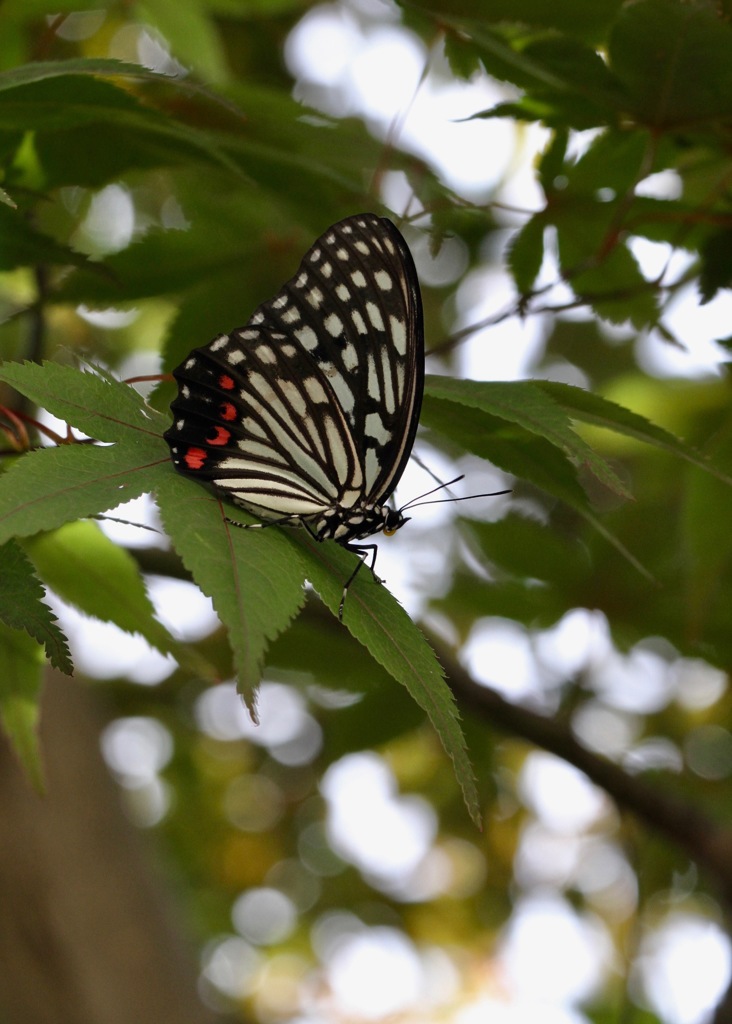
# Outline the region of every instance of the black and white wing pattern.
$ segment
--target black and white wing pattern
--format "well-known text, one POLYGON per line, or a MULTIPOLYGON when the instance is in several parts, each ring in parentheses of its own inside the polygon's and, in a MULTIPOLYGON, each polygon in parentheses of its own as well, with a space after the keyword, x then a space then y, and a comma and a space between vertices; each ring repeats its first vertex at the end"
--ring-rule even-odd
POLYGON ((171 406, 175 423, 165 434, 176 469, 265 520, 304 524, 317 540, 333 539, 363 555, 369 550, 349 543, 381 531, 394 532, 406 519, 385 503, 399 481, 411 453, 419 417, 423 390, 424 350, 421 297, 413 259, 398 229, 387 219, 361 213, 329 227, 305 255, 295 276, 271 299, 260 306, 245 325, 196 350, 173 372, 180 391, 171 406))

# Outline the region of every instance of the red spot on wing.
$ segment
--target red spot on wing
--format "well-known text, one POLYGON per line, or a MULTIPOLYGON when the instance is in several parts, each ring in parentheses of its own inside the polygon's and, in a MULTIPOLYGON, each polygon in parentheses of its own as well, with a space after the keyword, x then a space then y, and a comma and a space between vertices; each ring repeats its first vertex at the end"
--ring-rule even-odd
POLYGON ((235 386, 235 382, 230 376, 225 374, 221 374, 218 379, 218 383, 219 387, 225 390, 233 390, 235 386))
POLYGON ((188 449, 183 457, 183 461, 189 470, 199 470, 203 468, 207 458, 207 453, 204 449, 193 447, 188 449))
POLYGON ((236 407, 231 402, 223 402, 220 406, 220 415, 223 420, 228 421, 232 421, 236 419, 237 414, 236 407))
POLYGON ((231 437, 230 431, 224 427, 220 426, 216 426, 214 435, 206 438, 207 443, 213 445, 226 445, 231 437))

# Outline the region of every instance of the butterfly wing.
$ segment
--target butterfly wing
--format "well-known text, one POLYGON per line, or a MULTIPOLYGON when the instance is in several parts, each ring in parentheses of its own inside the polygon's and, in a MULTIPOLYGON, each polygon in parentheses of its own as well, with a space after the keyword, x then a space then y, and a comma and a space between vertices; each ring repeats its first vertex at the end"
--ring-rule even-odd
POLYGON ((310 517, 335 507, 346 510, 360 504, 381 504, 394 490, 409 457, 417 428, 423 388, 424 356, 421 303, 415 267, 405 241, 390 220, 363 213, 340 222, 326 231, 307 252, 297 272, 273 298, 260 306, 246 325, 196 350, 174 371, 180 393, 172 405, 174 424, 165 434, 177 469, 210 485, 230 499, 266 517, 310 517))

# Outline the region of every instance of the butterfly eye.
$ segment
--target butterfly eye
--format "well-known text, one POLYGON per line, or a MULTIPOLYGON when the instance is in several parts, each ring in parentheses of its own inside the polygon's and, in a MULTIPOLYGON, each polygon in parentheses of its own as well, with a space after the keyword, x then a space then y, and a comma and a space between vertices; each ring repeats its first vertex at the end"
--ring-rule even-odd
POLYGON ((391 537, 406 520, 385 505, 401 477, 412 450, 421 408, 424 372, 424 351, 421 298, 414 262, 402 235, 388 219, 362 213, 333 225, 309 249, 292 279, 256 310, 246 325, 197 349, 173 372, 180 390, 171 406, 175 423, 165 434, 175 467, 185 475, 208 484, 224 498, 262 518, 262 525, 275 523, 302 524, 317 541, 334 540, 361 558, 343 592, 371 553, 373 570, 376 546, 358 543, 379 531, 391 537))

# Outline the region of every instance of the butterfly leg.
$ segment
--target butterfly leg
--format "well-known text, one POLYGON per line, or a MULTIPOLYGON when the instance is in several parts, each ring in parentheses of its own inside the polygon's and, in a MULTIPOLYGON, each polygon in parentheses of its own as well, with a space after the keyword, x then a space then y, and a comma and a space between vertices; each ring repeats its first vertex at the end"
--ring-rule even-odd
POLYGON ((338 613, 339 621, 342 621, 343 613, 346 599, 348 591, 356 576, 371 554, 371 561, 370 568, 376 582, 380 584, 385 582, 377 576, 374 570, 378 549, 377 545, 373 544, 369 545, 360 545, 344 544, 343 547, 359 556, 359 561, 351 574, 346 581, 344 585, 338 613))

